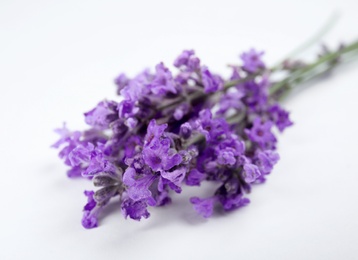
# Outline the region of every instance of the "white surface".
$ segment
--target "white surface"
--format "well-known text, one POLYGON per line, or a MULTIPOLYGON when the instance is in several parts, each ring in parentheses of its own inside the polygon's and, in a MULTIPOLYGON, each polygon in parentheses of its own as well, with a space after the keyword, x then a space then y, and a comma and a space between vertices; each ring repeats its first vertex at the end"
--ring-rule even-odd
POLYGON ((358 36, 357 0, 327 1, 171 1, 19 1, 1 0, 0 5, 0 65, 1 173, 0 190, 2 202, 0 220, 0 259, 236 259, 358 259, 358 177, 357 164, 358 126, 357 122, 358 64, 345 67, 328 80, 322 81, 288 100, 286 104, 296 125, 280 137, 279 151, 282 158, 265 185, 255 187, 250 197, 252 202, 248 207, 225 216, 216 216, 206 222, 196 218, 187 200, 191 194, 198 194, 198 189, 187 189, 167 208, 151 210, 151 219, 139 222, 123 219, 116 204, 107 211, 112 213, 101 220, 99 229, 84 230, 80 224, 81 210, 86 200, 81 191, 92 186, 84 180, 71 181, 65 177, 65 168, 57 157, 57 151, 48 148, 58 137, 51 130, 66 120, 71 129, 84 129, 82 113, 93 107, 101 99, 114 97, 115 88, 111 80, 120 72, 135 73, 162 60, 168 64, 185 48, 194 48, 205 64, 220 73, 227 73, 225 64, 237 61, 237 55, 251 46, 267 50, 266 61, 273 63, 316 31, 334 10, 341 10, 341 21, 325 39, 332 44, 342 40, 349 41, 358 36))

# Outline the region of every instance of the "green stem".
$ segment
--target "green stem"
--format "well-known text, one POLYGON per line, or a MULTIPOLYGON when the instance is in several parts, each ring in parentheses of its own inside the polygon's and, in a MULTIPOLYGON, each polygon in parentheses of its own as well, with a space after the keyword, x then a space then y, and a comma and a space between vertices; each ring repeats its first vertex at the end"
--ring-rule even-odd
POLYGON ((335 65, 332 62, 341 56, 345 54, 351 53, 355 51, 358 51, 358 41, 356 41, 351 44, 345 47, 338 51, 324 55, 314 62, 305 66, 305 67, 299 69, 288 76, 283 80, 273 85, 270 89, 270 95, 272 95, 276 93, 287 86, 287 85, 296 80, 302 77, 306 74, 316 69, 321 66, 325 66, 324 65, 328 67, 328 69, 335 65))
POLYGON ((294 58, 296 56, 303 51, 307 49, 314 44, 319 40, 328 32, 332 29, 332 28, 337 22, 339 18, 339 14, 340 13, 336 12, 330 16, 328 20, 320 30, 314 35, 305 42, 292 51, 287 55, 279 62, 273 67, 277 67, 281 65, 285 60, 294 58))

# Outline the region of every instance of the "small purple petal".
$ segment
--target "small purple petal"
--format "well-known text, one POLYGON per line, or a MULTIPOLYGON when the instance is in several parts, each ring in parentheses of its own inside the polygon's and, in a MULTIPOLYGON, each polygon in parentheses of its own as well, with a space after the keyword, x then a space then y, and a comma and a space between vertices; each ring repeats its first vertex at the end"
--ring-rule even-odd
POLYGON ((202 82, 204 86, 205 93, 210 93, 215 92, 221 89, 222 89, 223 85, 222 79, 218 76, 211 73, 208 68, 204 66, 201 70, 202 80, 202 82))
POLYGON ((194 197, 190 198, 190 200, 191 204, 192 202, 194 208, 197 212, 200 215, 205 218, 209 218, 213 213, 215 198, 213 198, 201 199, 197 197, 194 197))
POLYGON ((245 52, 240 56, 244 64, 243 65, 243 69, 251 73, 253 73, 257 71, 259 69, 265 68, 265 64, 262 62, 261 57, 265 53, 262 51, 263 52, 258 52, 254 49, 249 50, 251 51, 245 52))
POLYGON ((253 182, 261 176, 261 173, 259 169, 256 165, 247 163, 249 164, 247 164, 244 165, 244 176, 245 180, 247 183, 251 183, 253 182))
POLYGON ((151 215, 150 214, 147 210, 147 205, 145 201, 145 200, 134 201, 128 198, 122 201, 121 209, 124 216, 126 219, 129 215, 130 218, 135 220, 140 221, 142 217, 146 219, 147 218, 151 215))
POLYGON ((186 179, 186 184, 189 186, 200 186, 201 181, 202 181, 206 178, 206 174, 202 173, 196 169, 192 169, 189 173, 186 179))

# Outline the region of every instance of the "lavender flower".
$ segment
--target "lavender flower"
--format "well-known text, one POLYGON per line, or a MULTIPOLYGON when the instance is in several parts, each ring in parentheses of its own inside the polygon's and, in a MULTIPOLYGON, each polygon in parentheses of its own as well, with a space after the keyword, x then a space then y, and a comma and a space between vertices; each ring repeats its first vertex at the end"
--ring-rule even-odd
POLYGON ((192 197, 190 200, 190 201, 194 206, 194 208, 198 213, 199 214, 205 218, 209 218, 213 213, 213 209, 215 201, 215 198, 199 199, 201 198, 196 197, 192 197))
POLYGON ((161 63, 156 66, 156 73, 153 80, 148 86, 152 93, 156 95, 164 95, 170 92, 174 94, 178 93, 177 92, 173 78, 171 73, 168 68, 165 67, 163 63, 161 63))
POLYGON ((201 70, 202 82, 202 83, 204 86, 205 93, 210 93, 215 92, 223 87, 223 85, 222 81, 220 77, 211 73, 208 68, 204 66, 201 70))
POLYGON ((256 118, 253 123, 253 125, 251 129, 246 129, 245 131, 249 139, 254 142, 261 146, 262 148, 274 145, 277 141, 275 137, 271 131, 273 124, 271 121, 262 122, 262 118, 256 118))
POLYGON ((90 229, 98 226, 98 216, 103 206, 98 204, 94 199, 94 192, 92 191, 84 191, 85 196, 87 196, 87 203, 84 207, 83 209, 83 213, 82 224, 84 228, 90 229))
POLYGON ((268 111, 271 119, 275 124, 280 131, 282 132, 285 128, 290 126, 293 124, 291 120, 289 118, 289 113, 282 108, 281 108, 279 104, 274 104, 274 105, 270 107, 268 111))
POLYGON ((250 183, 254 182, 255 181, 261 176, 261 173, 259 169, 256 165, 249 163, 244 165, 244 174, 243 172, 245 182, 250 183))
POLYGON ((182 53, 174 62, 174 66, 178 68, 182 68, 184 70, 188 70, 186 71, 192 72, 200 69, 200 59, 195 56, 195 52, 192 50, 186 50, 182 52, 182 53))
POLYGON ((111 102, 107 101, 103 101, 98 104, 94 109, 84 114, 85 116, 85 122, 89 125, 95 127, 93 128, 106 129, 109 127, 110 123, 117 119, 118 117, 117 106, 118 106, 116 102, 112 101, 111 102))
POLYGON ((206 177, 207 176, 203 173, 194 168, 188 174, 186 180, 186 184, 189 186, 200 186, 201 181, 203 181, 206 177))
POLYGON ((134 201, 128 198, 124 198, 121 207, 122 213, 126 219, 128 216, 132 219, 137 220, 139 221, 142 217, 146 219, 147 218, 151 215, 150 214, 147 210, 147 205, 145 201, 143 200, 134 201))
POLYGON ((115 78, 114 82, 117 86, 117 94, 120 94, 120 91, 128 84, 129 80, 129 78, 123 73, 121 74, 115 78))
POLYGON ((265 65, 261 59, 261 56, 263 56, 264 52, 258 52, 254 49, 251 49, 249 52, 245 52, 240 56, 244 64, 243 65, 243 69, 247 71, 248 72, 253 73, 257 71, 258 69, 262 69, 265 68, 265 65))
POLYGON ((242 55, 243 66, 232 66, 233 74, 227 83, 219 76, 210 71, 207 66, 201 64, 199 59, 192 50, 186 50, 173 62, 179 73, 173 74, 162 62, 156 66, 154 73, 146 70, 131 79, 122 73, 115 80, 117 92, 121 97, 120 102, 106 100, 99 102, 97 106, 85 114, 85 122, 91 127, 86 131, 71 131, 65 127, 55 130, 61 137, 52 147, 60 148, 59 155, 70 168, 68 176, 92 179, 96 191, 84 191, 88 201, 84 207, 82 223, 85 228, 93 228, 98 226, 98 218, 104 208, 112 198, 120 199, 122 215, 138 221, 150 217, 150 207, 165 206, 171 202, 171 192, 181 193, 183 185, 200 186, 203 181, 210 181, 218 183, 218 189, 204 199, 194 197, 189 199, 197 213, 207 219, 214 213, 214 207, 220 207, 226 211, 232 211, 248 204, 249 200, 245 195, 251 191, 252 184, 263 182, 279 159, 276 149, 277 140, 271 129, 275 126, 281 132, 292 123, 289 118, 289 113, 279 106, 276 99, 270 95, 271 82, 261 59, 263 53, 252 50, 242 55))
POLYGON ((140 201, 138 200, 148 199, 152 202, 154 201, 154 197, 153 199, 152 196, 151 192, 149 188, 152 184, 158 177, 149 173, 149 174, 137 176, 135 169, 131 168, 127 168, 127 169, 124 174, 123 179, 123 183, 128 187, 127 189, 127 193, 130 198, 134 201, 140 201))

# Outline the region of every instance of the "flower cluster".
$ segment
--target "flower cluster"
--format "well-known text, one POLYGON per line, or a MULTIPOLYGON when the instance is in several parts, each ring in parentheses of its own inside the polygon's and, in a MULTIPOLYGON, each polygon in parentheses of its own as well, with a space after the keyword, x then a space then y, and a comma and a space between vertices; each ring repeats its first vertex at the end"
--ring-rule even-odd
POLYGON ((154 72, 146 70, 131 79, 122 73, 115 80, 119 97, 117 101, 102 100, 95 108, 84 114, 86 123, 90 126, 89 130, 71 132, 66 127, 56 130, 61 139, 52 146, 61 149, 59 155, 70 168, 68 172, 68 177, 82 177, 92 180, 97 191, 84 191, 88 201, 84 207, 82 223, 85 228, 97 227, 99 214, 112 198, 118 198, 121 203, 121 210, 124 216, 137 220, 150 217, 149 207, 164 206, 171 202, 170 193, 181 193, 183 185, 200 186, 203 181, 210 181, 218 183, 218 190, 204 198, 192 197, 190 201, 197 213, 206 218, 212 216, 214 207, 218 206, 227 212, 248 205, 249 199, 245 197, 253 184, 263 182, 279 159, 276 149, 277 140, 273 132, 274 126, 281 132, 292 124, 287 113, 269 93, 270 87, 269 73, 262 60, 263 53, 252 50, 241 55, 242 65, 231 66, 232 76, 226 80, 214 73, 206 66, 202 65, 200 60, 192 50, 185 50, 173 63, 179 73, 174 74, 162 63, 157 64, 154 72))

